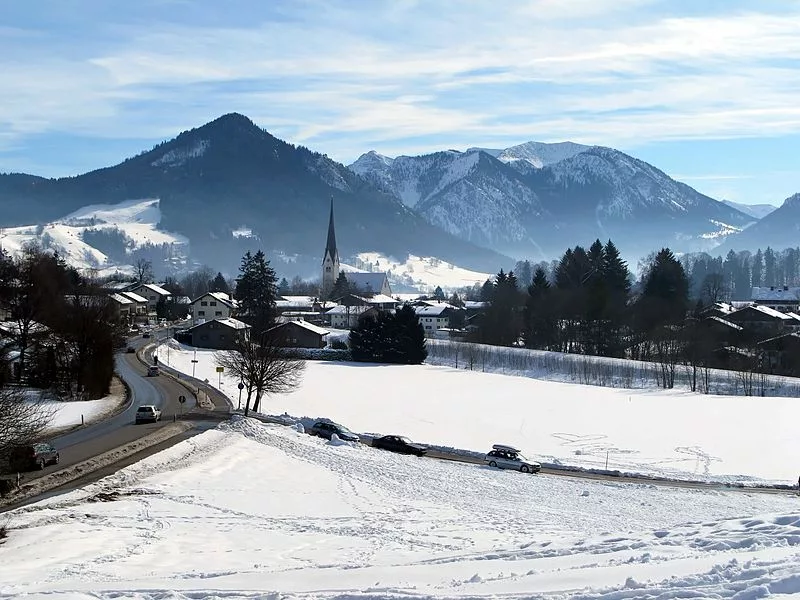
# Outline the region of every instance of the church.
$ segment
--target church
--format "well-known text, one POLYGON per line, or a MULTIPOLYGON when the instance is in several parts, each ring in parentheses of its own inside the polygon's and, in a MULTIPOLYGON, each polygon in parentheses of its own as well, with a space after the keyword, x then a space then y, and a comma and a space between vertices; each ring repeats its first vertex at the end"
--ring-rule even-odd
POLYGON ((329 222, 326 245, 322 262, 321 297, 326 299, 342 271, 350 284, 360 295, 372 296, 377 295, 392 296, 386 272, 351 272, 341 269, 335 234, 333 198, 331 198, 329 222))

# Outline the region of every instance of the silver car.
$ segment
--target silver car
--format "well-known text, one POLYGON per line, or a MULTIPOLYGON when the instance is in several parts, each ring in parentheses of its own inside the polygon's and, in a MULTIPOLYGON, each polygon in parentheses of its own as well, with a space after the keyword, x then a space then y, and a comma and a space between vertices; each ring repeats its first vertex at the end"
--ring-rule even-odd
POLYGON ((499 444, 495 444, 490 452, 486 454, 484 459, 488 466, 496 468, 514 470, 526 473, 537 473, 541 470, 541 466, 538 462, 526 459, 521 453, 519 449, 509 446, 499 444))

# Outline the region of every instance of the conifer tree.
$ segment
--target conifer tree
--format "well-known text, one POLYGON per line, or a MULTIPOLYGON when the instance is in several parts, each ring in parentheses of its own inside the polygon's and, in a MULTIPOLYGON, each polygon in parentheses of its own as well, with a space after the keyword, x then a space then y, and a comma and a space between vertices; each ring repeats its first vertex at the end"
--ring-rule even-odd
POLYGON ((236 298, 239 302, 240 311, 252 327, 252 335, 258 337, 273 324, 276 314, 277 280, 275 272, 266 258, 263 251, 259 250, 254 256, 249 251, 244 255, 240 268, 240 275, 237 281, 236 290, 236 298))

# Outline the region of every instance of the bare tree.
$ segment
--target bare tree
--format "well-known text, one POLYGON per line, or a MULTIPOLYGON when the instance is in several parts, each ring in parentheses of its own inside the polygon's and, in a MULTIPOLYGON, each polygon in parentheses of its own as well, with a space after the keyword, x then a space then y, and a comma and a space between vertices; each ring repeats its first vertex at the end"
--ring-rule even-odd
POLYGON ((10 450, 15 446, 32 442, 40 436, 52 419, 53 412, 39 396, 26 396, 19 388, 0 388, 0 457, 7 457, 10 450))
POLYGON ((138 258, 135 264, 134 268, 136 280, 139 284, 152 282, 154 278, 152 262, 149 260, 142 258, 138 258))
POLYGON ((727 296, 727 292, 722 274, 718 273, 713 273, 706 275, 701 285, 701 299, 708 302, 709 305, 713 305, 717 302, 721 301, 727 296))
POLYGON ((294 390, 300 382, 305 368, 305 360, 294 358, 281 344, 281 340, 275 336, 263 335, 259 344, 243 337, 238 340, 234 350, 216 352, 216 362, 243 383, 247 392, 247 398, 245 406, 245 415, 249 414, 251 403, 253 403, 252 410, 257 412, 262 398, 265 394, 288 393, 294 390))

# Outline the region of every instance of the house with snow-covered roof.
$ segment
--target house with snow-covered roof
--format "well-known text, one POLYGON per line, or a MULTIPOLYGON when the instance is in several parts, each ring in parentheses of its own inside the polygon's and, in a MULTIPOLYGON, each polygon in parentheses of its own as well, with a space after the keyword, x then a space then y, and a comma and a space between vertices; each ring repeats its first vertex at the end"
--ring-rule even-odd
POLYGON ((791 324, 794 320, 785 313, 763 305, 756 304, 743 307, 728 314, 725 318, 725 320, 741 326, 749 337, 756 338, 767 336, 773 336, 783 332, 786 327, 791 324))
POLYGON ((326 317, 329 321, 332 328, 341 329, 350 329, 358 324, 359 319, 377 316, 378 311, 375 307, 367 305, 359 305, 353 306, 343 305, 339 305, 325 312, 326 317))
POLYGON ((197 324, 181 333, 182 338, 194 347, 221 350, 227 350, 234 349, 239 341, 248 339, 251 326, 234 318, 224 318, 222 319, 214 319, 197 324))
POLYGON ((216 292, 207 292, 192 300, 190 304, 190 312, 193 324, 197 324, 206 321, 216 319, 226 319, 235 316, 238 308, 238 302, 225 292, 214 291, 216 292))
POLYGON ((153 283, 144 283, 142 284, 138 284, 128 289, 127 292, 132 292, 146 298, 147 302, 147 308, 148 312, 156 312, 156 307, 161 300, 165 301, 172 295, 169 291, 153 283))
POLYGON ((300 319, 282 323, 267 330, 266 334, 278 344, 283 347, 308 348, 324 348, 327 343, 325 338, 331 333, 326 329, 300 319))
POLYGON ((780 286, 762 286, 760 287, 753 287, 751 293, 751 301, 760 305, 766 306, 775 310, 783 312, 800 312, 800 287, 780 286))
POLYGON ((148 311, 148 299, 136 293, 128 291, 118 293, 118 295, 128 299, 133 302, 134 306, 129 312, 137 317, 146 318, 148 311))
POLYGON ((413 307, 417 317, 426 334, 431 334, 436 331, 442 329, 449 329, 456 312, 460 310, 447 303, 443 303, 431 305, 424 304, 413 307))

